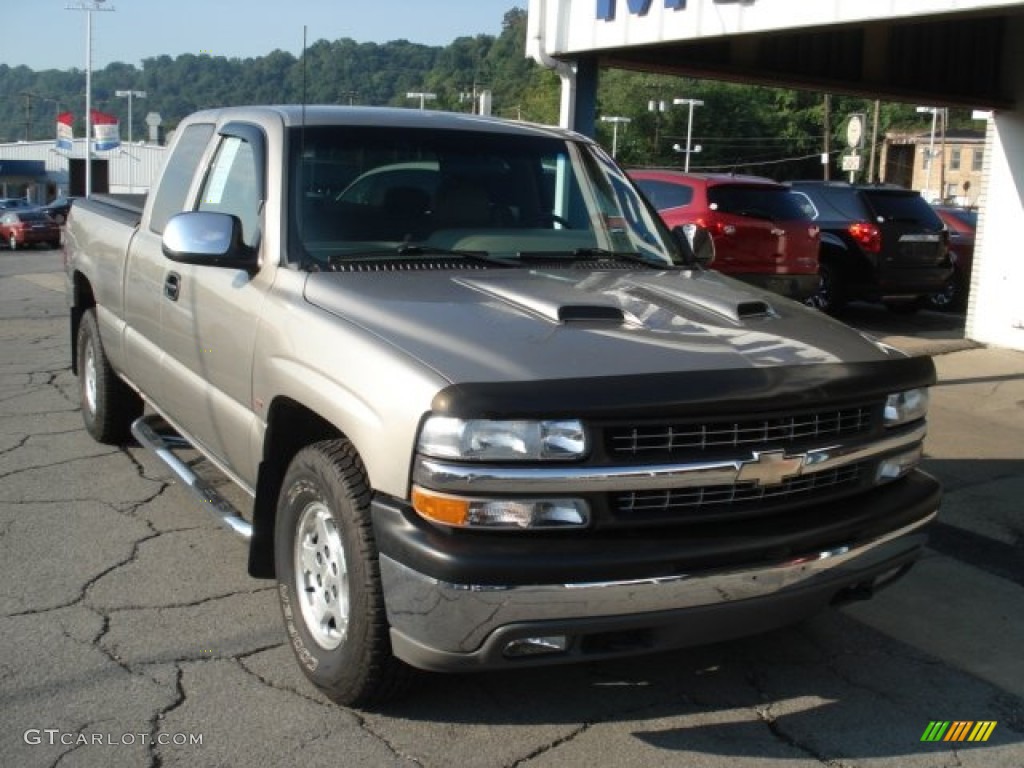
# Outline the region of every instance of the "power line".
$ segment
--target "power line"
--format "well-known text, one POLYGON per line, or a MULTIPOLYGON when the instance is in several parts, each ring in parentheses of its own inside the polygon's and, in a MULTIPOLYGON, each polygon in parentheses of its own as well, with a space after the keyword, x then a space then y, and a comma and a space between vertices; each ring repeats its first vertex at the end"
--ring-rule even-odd
MULTIPOLYGON (((712 170, 724 168, 729 168, 733 169, 737 168, 752 167, 764 165, 772 165, 811 159, 821 157, 821 153, 770 160, 754 161, 750 162, 724 163, 714 165, 698 166, 692 166, 691 170, 712 170)), ((834 149, 829 155, 837 155, 841 153, 834 149)))
MULTIPOLYGON (((799 137, 705 137, 694 136, 692 140, 695 142, 705 143, 716 142, 758 142, 765 143, 769 142, 790 143, 796 143, 808 141, 820 141, 824 136, 807 135, 799 137)), ((665 135, 663 138, 668 139, 680 139, 686 137, 672 136, 665 135)))

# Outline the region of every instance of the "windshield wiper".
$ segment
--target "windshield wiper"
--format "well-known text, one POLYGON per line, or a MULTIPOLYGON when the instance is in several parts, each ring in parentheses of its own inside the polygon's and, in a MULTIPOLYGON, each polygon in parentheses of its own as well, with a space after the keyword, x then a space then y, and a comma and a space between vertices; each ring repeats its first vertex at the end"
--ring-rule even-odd
POLYGON ((613 251, 606 249, 593 247, 595 248, 579 248, 572 251, 548 251, 518 252, 517 257, 523 261, 541 261, 570 262, 595 260, 627 261, 651 267, 669 267, 673 265, 651 259, 636 252, 624 251, 613 251))
POLYGON ((413 256, 446 256, 477 261, 493 265, 510 266, 511 262, 490 255, 487 251, 450 249, 423 244, 405 242, 392 249, 380 249, 353 251, 334 255, 330 257, 330 263, 335 263, 365 260, 383 260, 413 256))

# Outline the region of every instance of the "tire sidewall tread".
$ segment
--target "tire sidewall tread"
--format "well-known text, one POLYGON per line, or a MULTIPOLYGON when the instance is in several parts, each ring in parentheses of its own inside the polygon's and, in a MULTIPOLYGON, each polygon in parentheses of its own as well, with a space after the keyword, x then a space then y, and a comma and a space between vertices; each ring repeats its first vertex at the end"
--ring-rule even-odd
POLYGON ((122 381, 114 371, 104 351, 94 308, 83 312, 77 334, 77 351, 80 403, 84 425, 90 435, 99 442, 109 444, 120 444, 129 437, 132 422, 142 414, 144 406, 141 398, 122 381), (86 369, 87 351, 91 346, 96 382, 96 401, 95 410, 90 410, 86 397, 86 369))
POLYGON ((275 560, 278 577, 278 594, 287 635, 302 671, 315 686, 335 702, 348 706, 364 706, 384 702, 405 687, 410 669, 392 656, 379 564, 369 511, 371 494, 361 462, 351 445, 345 440, 331 440, 312 444, 299 451, 290 463, 282 484, 275 524, 275 560), (349 577, 349 619, 346 638, 338 648, 328 651, 319 646, 304 623, 295 578, 294 552, 296 531, 302 509, 314 499, 323 502, 330 510, 341 538, 349 577))

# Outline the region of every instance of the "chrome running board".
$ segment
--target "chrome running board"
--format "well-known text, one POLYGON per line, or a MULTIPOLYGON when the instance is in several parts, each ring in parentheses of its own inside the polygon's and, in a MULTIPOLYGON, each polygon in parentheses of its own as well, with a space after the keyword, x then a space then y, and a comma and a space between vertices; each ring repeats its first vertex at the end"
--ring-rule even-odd
POLYGON ((138 442, 157 456, 174 474, 202 505, 222 526, 247 539, 252 538, 252 524, 243 518, 239 511, 205 480, 194 473, 189 466, 174 455, 173 448, 191 448, 191 445, 177 434, 163 434, 158 431, 157 424, 165 425, 160 416, 154 414, 137 419, 131 426, 131 432, 138 442))

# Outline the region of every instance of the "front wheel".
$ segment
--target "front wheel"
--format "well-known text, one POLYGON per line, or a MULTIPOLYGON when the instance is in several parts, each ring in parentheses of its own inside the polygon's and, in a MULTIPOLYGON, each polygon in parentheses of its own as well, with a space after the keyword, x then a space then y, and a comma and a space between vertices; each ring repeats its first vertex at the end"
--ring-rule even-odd
POLYGON ((275 528, 275 562, 280 602, 287 633, 302 671, 313 684, 334 701, 345 706, 364 706, 383 702, 404 688, 412 670, 392 655, 378 560, 369 511, 370 493, 360 459, 348 441, 335 440, 316 443, 301 450, 288 465, 278 503, 275 528))
POLYGON ((140 397, 122 381, 113 370, 104 352, 94 309, 89 309, 82 315, 77 336, 77 355, 81 410, 85 426, 90 435, 99 442, 110 444, 118 444, 129 437, 131 423, 143 414, 144 404, 140 397))

